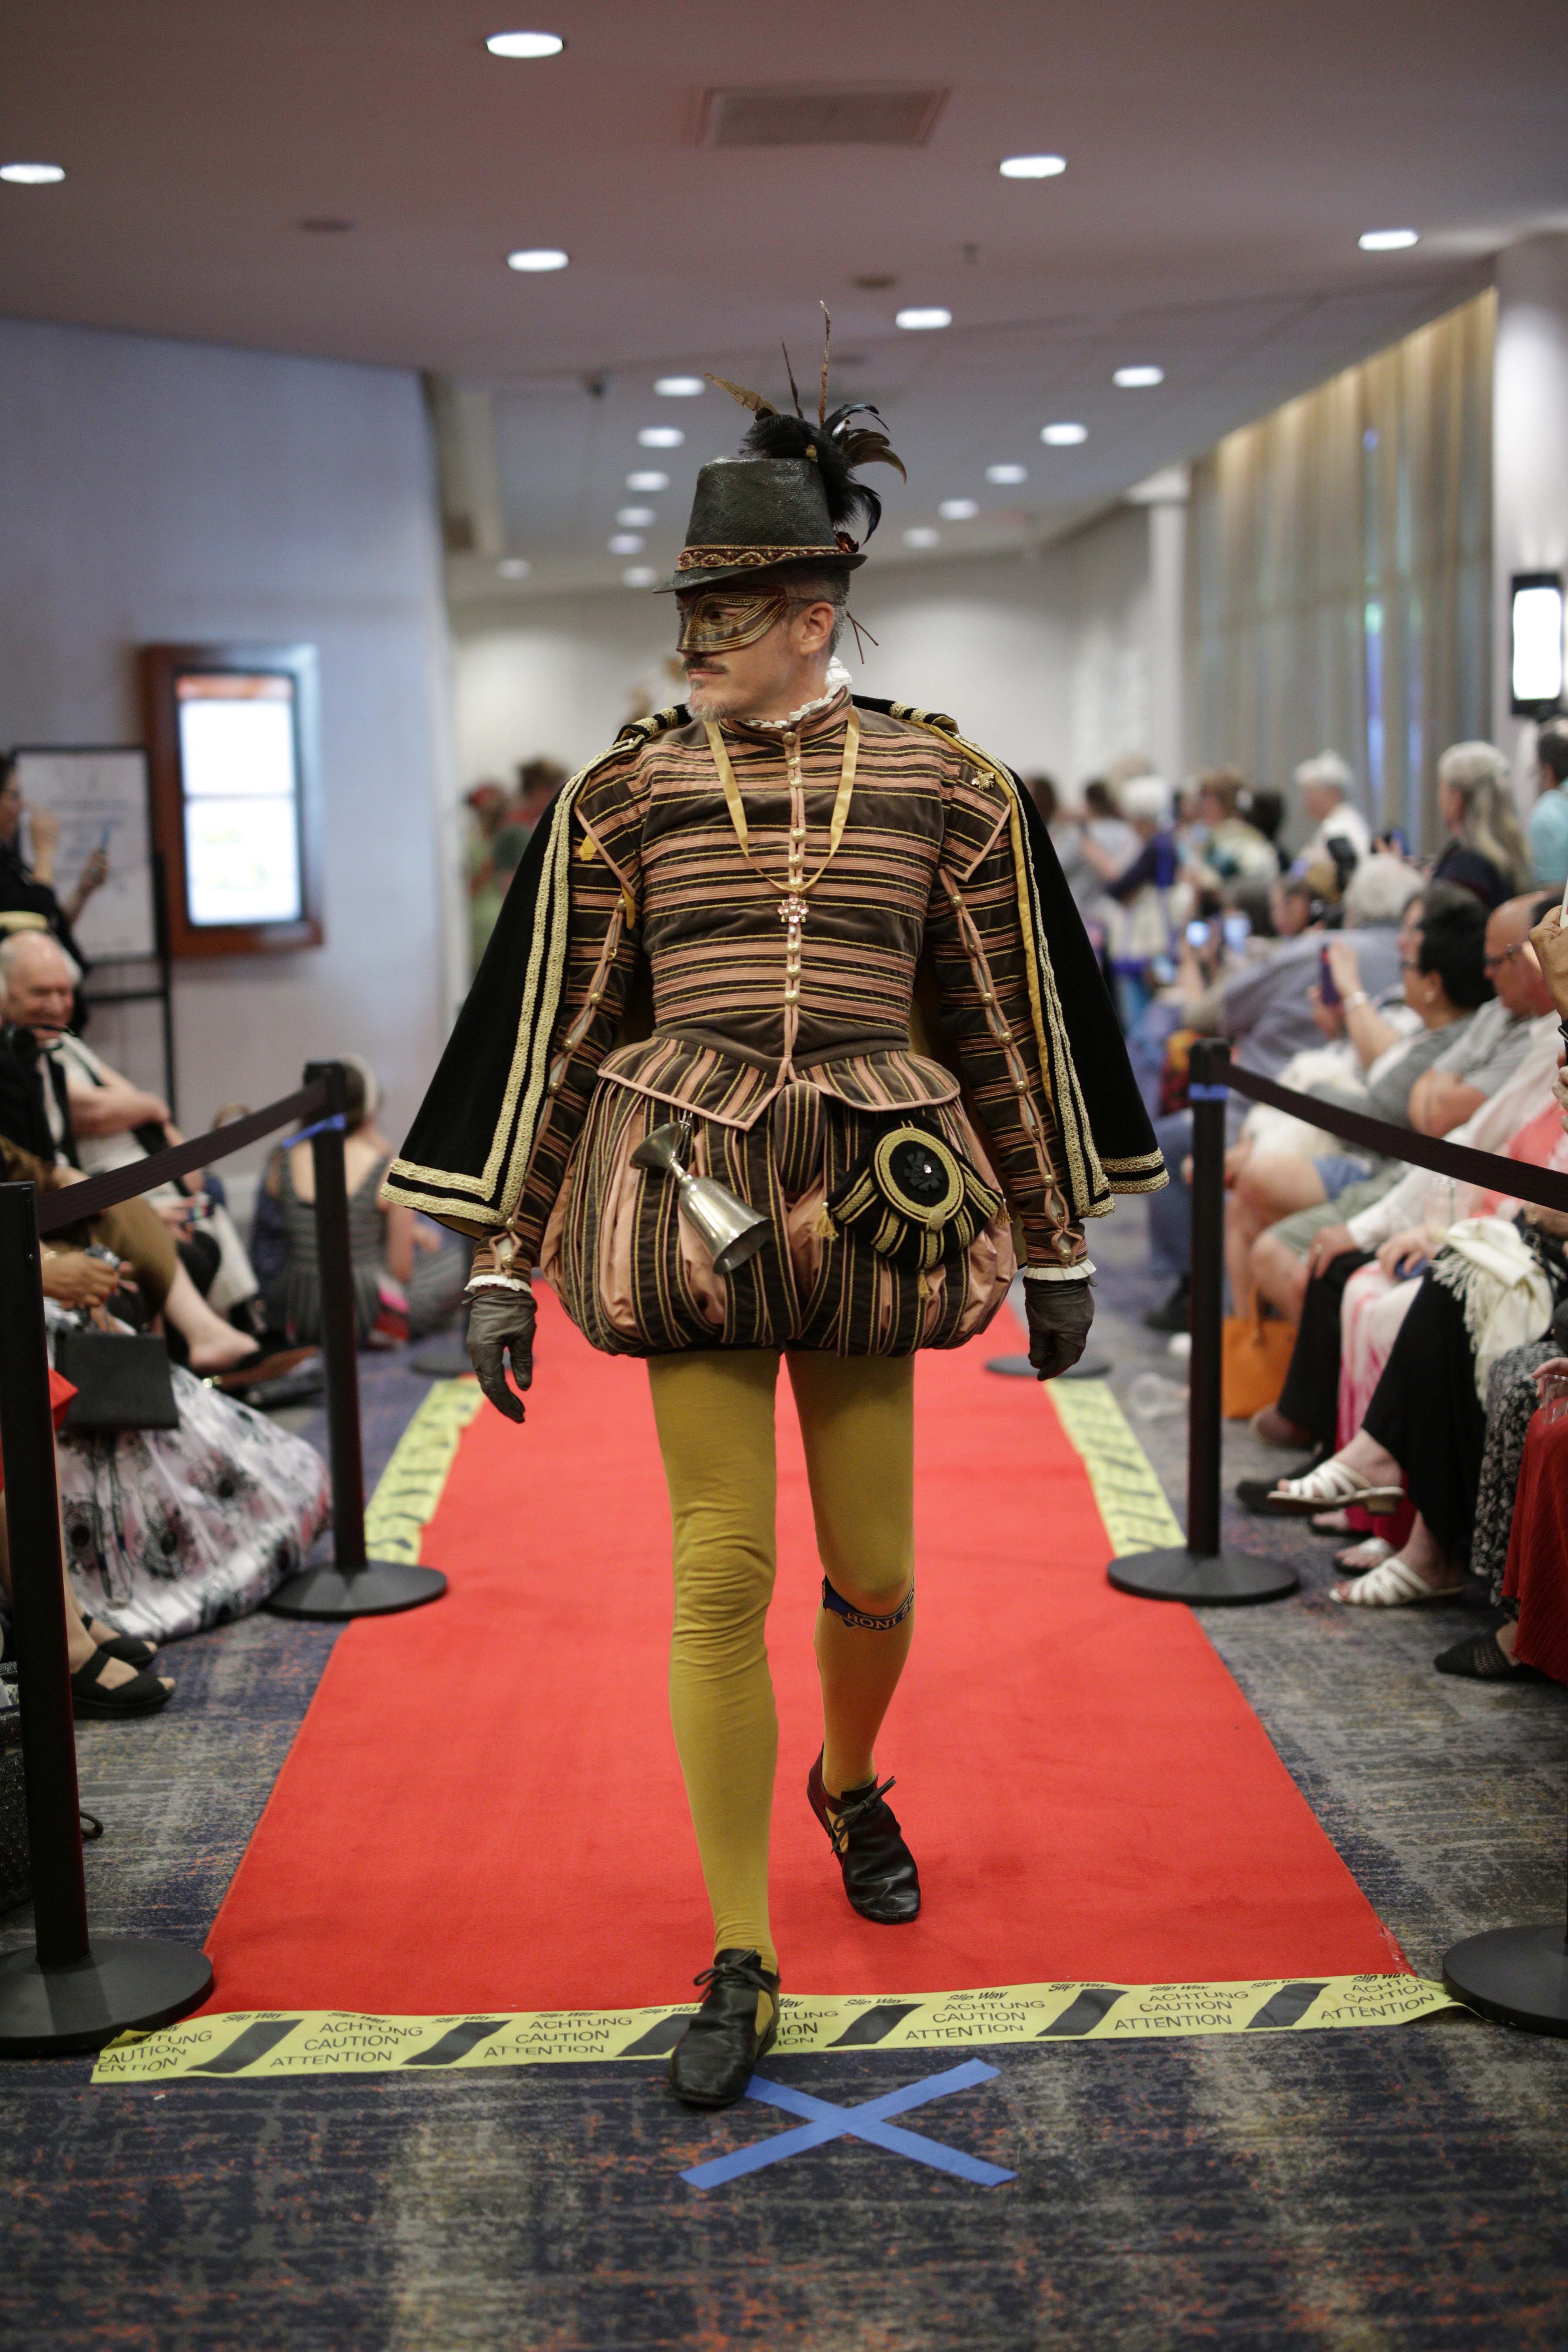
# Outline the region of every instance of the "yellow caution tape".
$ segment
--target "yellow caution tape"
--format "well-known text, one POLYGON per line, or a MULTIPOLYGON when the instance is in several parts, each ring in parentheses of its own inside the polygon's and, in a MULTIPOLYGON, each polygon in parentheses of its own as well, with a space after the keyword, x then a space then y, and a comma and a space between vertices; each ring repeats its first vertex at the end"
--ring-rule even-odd
MULTIPOLYGON (((1097 1983, 1037 1984, 920 1996, 784 1997, 776 2053, 786 2055, 847 2050, 948 2049, 1046 2040, 1138 2042, 1168 2037, 1395 2025, 1458 2006, 1438 1983, 1394 1975, 1132 1986, 1097 1983)), ((279 2010, 202 2016, 147 2035, 124 2035, 100 2053, 92 2079, 98 2084, 175 2079, 264 2079, 407 2069, 446 2071, 626 2060, 661 2061, 680 2037, 694 2004, 624 2010, 405 2016, 279 2010)))
POLYGON ((1093 1380, 1081 1382, 1051 1382, 1046 1391, 1067 1436, 1082 1459, 1115 1555, 1182 1546, 1185 1538, 1153 1468, 1106 1381, 1093 1380))
POLYGON ((484 1397, 476 1381, 468 1378, 439 1381, 431 1388, 405 1428, 384 1469, 365 1511, 366 1552, 372 1559, 418 1563, 423 1529, 434 1515, 464 1432, 483 1407, 484 1397))

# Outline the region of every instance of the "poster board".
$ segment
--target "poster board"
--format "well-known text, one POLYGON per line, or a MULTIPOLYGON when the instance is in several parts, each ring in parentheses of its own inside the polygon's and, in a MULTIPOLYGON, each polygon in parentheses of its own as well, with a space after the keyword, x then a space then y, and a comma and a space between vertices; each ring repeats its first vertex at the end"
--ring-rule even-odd
MULTIPOLYGON (((154 905, 147 755, 141 747, 18 747, 15 753, 16 776, 26 809, 50 809, 61 821, 55 863, 55 887, 62 902, 69 899, 87 858, 102 845, 109 859, 109 879, 89 899, 74 929, 83 953, 92 963, 157 955, 158 944, 154 905)), ((25 814, 20 845, 24 857, 31 859, 31 824, 25 814)))

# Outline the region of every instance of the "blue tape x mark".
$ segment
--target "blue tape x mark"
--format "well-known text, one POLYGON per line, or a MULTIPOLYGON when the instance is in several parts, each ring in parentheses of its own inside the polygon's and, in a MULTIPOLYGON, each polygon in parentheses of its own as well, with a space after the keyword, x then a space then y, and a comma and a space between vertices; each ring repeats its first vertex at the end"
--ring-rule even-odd
POLYGON ((681 2178, 698 2189, 711 2189, 839 2137, 858 2138, 978 2185, 995 2186, 1016 2178, 1014 2173, 889 2123, 886 2118, 996 2077, 998 2068, 973 2060, 854 2107, 838 2105, 756 2075, 751 2079, 745 2096, 808 2119, 801 2126, 683 2172, 681 2178))

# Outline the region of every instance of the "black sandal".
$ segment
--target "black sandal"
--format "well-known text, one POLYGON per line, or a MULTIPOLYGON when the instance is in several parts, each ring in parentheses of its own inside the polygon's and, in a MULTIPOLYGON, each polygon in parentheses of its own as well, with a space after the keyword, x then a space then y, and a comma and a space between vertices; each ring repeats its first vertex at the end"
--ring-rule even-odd
POLYGON ((878 1924, 909 1924, 920 1914, 921 1894, 917 1867, 892 1811, 884 1800, 893 1779, 878 1783, 874 1779, 831 1800, 824 1785, 821 1751, 808 1776, 807 1798, 839 1861, 847 1896, 858 1914, 878 1924))
POLYGON ((778 2032, 780 1977, 763 1969, 757 1949, 726 1948, 716 1954, 712 1966, 694 1978, 694 1983, 707 1988, 701 2007, 670 2055, 669 2076, 675 2094, 687 2105, 711 2109, 729 2107, 742 2097, 757 2063, 773 2045, 778 2032), (770 2021, 759 2034, 755 2023, 758 1996, 765 1992, 773 2005, 770 2021))
POLYGON ((1458 1643, 1434 1658, 1434 1670, 1446 1675, 1490 1682, 1549 1683, 1552 1678, 1528 1664, 1510 1658, 1497 1641, 1495 1631, 1488 1631, 1458 1643))
POLYGON ((92 1658, 70 1675, 73 1714, 77 1719, 142 1717, 162 1709, 172 1695, 172 1687, 148 1672, 139 1672, 129 1680, 110 1687, 100 1687, 100 1679, 110 1654, 99 1648, 92 1658))
MULTIPOLYGON (((137 1638, 115 1632, 110 1641, 97 1644, 102 1655, 114 1657, 141 1670, 150 1667, 156 1654, 154 1646, 137 1638)), ((91 1636, 94 1625, 101 1622, 85 1616, 82 1620, 83 1629, 91 1636)))

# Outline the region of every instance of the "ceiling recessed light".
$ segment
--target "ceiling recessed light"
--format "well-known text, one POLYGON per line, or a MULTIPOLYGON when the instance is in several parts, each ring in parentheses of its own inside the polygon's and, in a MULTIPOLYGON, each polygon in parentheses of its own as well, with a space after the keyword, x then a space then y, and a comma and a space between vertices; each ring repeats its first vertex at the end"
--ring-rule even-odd
POLYGON ((1043 179, 1061 174, 1067 168, 1066 158, 1057 154, 1016 155, 1004 160, 999 166, 1001 175, 1012 179, 1043 179))
POLYGON ((1005 462, 990 465, 985 469, 985 478, 988 482, 997 485, 1011 486, 1024 483, 1027 478, 1027 469, 1020 464, 1005 462))
POLYGON ((647 494, 663 491, 669 487, 669 478, 662 472, 647 470, 631 472, 626 478, 626 487, 632 490, 647 494))
POLYGON ((505 579, 517 580, 525 577, 530 573, 531 567, 529 560, 519 558, 507 558, 500 562, 497 566, 498 575, 505 579))
POLYGON ((952 322, 952 314, 948 310, 939 307, 901 309, 896 314, 896 323, 899 328, 910 331, 938 330, 949 327, 952 322))
POLYGON ((973 519, 979 512, 978 502, 968 499, 952 499, 940 502, 938 510, 941 517, 948 520, 963 520, 973 519))
POLYGON ((904 530, 902 534, 903 542, 906 546, 915 549, 928 549, 940 545, 940 532, 929 527, 913 527, 904 530))
POLYGON ((1043 443, 1054 447, 1077 446, 1086 441, 1088 437, 1088 427, 1080 422, 1063 421, 1048 424, 1043 428, 1040 436, 1043 443))
POLYGON ((634 566, 624 570, 621 576, 624 584, 630 588, 642 589, 649 588, 655 585, 658 575, 653 568, 643 566, 634 566))
POLYGON ((1153 364, 1134 364, 1118 368, 1113 373, 1113 382, 1120 388, 1149 388, 1160 384, 1163 380, 1164 370, 1153 364))
POLYGON ((617 532, 610 537, 607 542, 609 552, 618 555, 636 555, 643 552, 644 541, 641 536, 634 532, 617 532))
POLYGON ((681 429, 671 426, 647 426, 638 431, 637 439, 640 446, 650 448, 673 448, 682 446, 685 436, 681 429))
POLYGON ((514 271, 534 273, 556 271, 567 267, 569 257, 565 251, 556 248, 526 248, 513 251, 507 256, 507 266, 514 271))
POLYGON ((12 162, 0 166, 0 181, 19 185, 42 185, 58 184, 66 178, 64 168, 54 163, 36 162, 12 162))
POLYGON ((706 389, 705 380, 701 376, 683 375, 669 375, 656 379, 654 387, 655 393, 662 396, 681 398, 700 395, 706 389))
POLYGON ((654 509, 642 506, 626 506, 617 509, 616 516, 617 525, 633 529, 640 529, 653 524, 656 519, 654 509))
POLYGON ((1358 243, 1361 249, 1371 252, 1376 252, 1405 249, 1415 246, 1418 241, 1418 232, 1411 228, 1394 228, 1365 232, 1359 236, 1358 243))
POLYGON ((513 31, 493 34, 486 38, 485 47, 491 55, 509 59, 541 59, 559 55, 565 46, 563 37, 549 32, 513 31))

